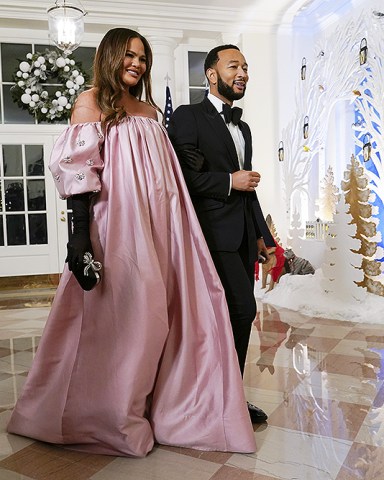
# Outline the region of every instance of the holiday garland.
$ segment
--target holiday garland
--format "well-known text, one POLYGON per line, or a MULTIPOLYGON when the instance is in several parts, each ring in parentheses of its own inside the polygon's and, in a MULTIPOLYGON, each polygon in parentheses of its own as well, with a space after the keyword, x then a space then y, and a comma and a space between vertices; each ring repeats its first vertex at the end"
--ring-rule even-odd
POLYGON ((85 88, 87 76, 81 69, 81 65, 76 63, 72 56, 65 56, 54 50, 47 50, 43 53, 28 53, 25 60, 20 62, 19 66, 13 77, 15 84, 11 89, 13 100, 22 108, 26 110, 40 122, 44 121, 51 123, 57 121, 70 119, 71 109, 77 97, 85 88), (50 84, 59 84, 59 87, 50 84))

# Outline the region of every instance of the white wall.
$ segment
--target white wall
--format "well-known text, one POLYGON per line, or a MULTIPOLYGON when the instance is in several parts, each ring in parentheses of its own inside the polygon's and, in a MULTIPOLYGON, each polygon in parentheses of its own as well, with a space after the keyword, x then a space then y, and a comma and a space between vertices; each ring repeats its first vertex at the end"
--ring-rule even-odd
POLYGON ((278 169, 276 169, 278 136, 277 122, 278 118, 278 101, 276 93, 278 72, 276 62, 276 36, 272 29, 244 34, 242 38, 242 49, 249 66, 249 80, 244 101, 244 119, 250 125, 253 139, 253 169, 261 173, 261 181, 258 187, 257 191, 264 215, 271 214, 273 218, 278 216, 281 205, 276 200, 276 192, 279 187, 278 169))

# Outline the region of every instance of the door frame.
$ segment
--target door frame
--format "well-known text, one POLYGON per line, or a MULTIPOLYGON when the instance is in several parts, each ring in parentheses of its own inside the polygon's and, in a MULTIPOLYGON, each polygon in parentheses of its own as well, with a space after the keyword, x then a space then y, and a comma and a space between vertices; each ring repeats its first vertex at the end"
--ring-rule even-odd
POLYGON ((60 199, 55 187, 52 176, 48 168, 51 152, 55 141, 67 125, 16 125, 0 125, 0 144, 20 145, 25 144, 31 145, 35 144, 43 145, 44 159, 44 174, 46 194, 46 208, 48 239, 48 243, 43 245, 28 245, 0 246, 0 277, 44 274, 61 273, 65 260, 68 235, 67 205, 65 200, 60 199))

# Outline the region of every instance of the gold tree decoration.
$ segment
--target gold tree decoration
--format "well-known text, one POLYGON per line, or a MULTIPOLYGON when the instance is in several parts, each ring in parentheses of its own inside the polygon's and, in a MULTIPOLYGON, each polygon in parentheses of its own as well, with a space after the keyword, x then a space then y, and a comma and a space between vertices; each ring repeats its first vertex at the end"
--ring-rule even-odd
POLYGON ((266 217, 266 222, 268 227, 270 231, 272 236, 279 245, 282 246, 282 243, 277 231, 275 224, 270 214, 269 213, 266 217))
POLYGON ((377 241, 379 234, 376 227, 378 222, 376 218, 372 217, 373 212, 373 208, 369 201, 374 195, 368 187, 369 181, 364 169, 358 160, 352 154, 351 161, 344 173, 344 179, 341 183, 341 187, 345 194, 345 198, 346 202, 349 206, 349 212, 352 217, 352 224, 356 224, 356 231, 355 238, 361 241, 359 250, 351 250, 355 253, 361 254, 363 258, 361 266, 364 272, 364 278, 358 285, 366 288, 368 292, 384 296, 384 284, 378 279, 373 278, 381 276, 381 263, 375 260, 375 256, 377 249, 377 241))
POLYGON ((336 214, 336 206, 338 202, 339 198, 339 190, 334 183, 334 175, 332 167, 328 166, 326 174, 321 183, 320 193, 320 197, 317 203, 319 207, 317 214, 320 219, 325 222, 332 222, 335 214, 336 214))

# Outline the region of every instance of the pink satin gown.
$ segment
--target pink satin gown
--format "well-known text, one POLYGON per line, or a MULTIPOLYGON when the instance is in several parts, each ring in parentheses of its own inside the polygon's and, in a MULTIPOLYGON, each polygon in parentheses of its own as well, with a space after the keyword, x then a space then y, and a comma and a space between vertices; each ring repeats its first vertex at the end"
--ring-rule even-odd
POLYGON ((9 432, 87 452, 127 456, 145 456, 153 447, 154 443, 208 450, 239 452, 255 452, 255 441, 243 391, 225 298, 186 188, 179 164, 165 130, 157 121, 144 117, 129 117, 109 131, 105 139, 99 122, 69 126, 56 141, 49 166, 61 197, 94 191, 91 237, 96 259, 103 263, 102 281, 93 291, 83 292, 71 272, 65 267, 35 359, 8 426, 9 432))

